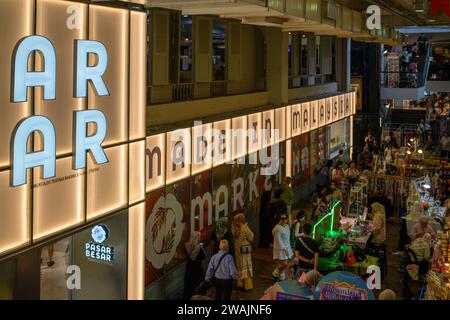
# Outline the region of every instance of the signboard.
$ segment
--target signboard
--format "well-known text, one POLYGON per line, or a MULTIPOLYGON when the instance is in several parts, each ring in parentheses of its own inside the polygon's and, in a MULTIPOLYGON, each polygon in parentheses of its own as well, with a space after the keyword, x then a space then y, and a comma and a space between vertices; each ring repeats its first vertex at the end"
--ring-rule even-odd
POLYGON ((342 271, 337 271, 329 274, 322 278, 317 287, 314 293, 315 299, 320 300, 374 300, 374 296, 371 290, 369 290, 366 281, 353 273, 342 271))
MULTIPOLYGON (((118 211, 143 202, 145 198, 145 102, 146 90, 145 70, 141 66, 146 64, 146 12, 87 3, 56 0, 6 0, 0 2, 0 24, 2 47, 0 54, 1 70, 9 70, 0 76, 0 103, 3 109, 0 139, 7 147, 0 149, 0 195, 4 208, 0 216, 0 255, 14 253, 18 246, 22 249, 31 243, 36 244, 75 226, 79 227, 93 219, 112 214, 118 211), (70 18, 74 11, 78 12, 78 21, 74 22, 70 18)), ((130 259, 129 266, 134 270, 134 264, 138 259, 130 259)), ((130 285, 136 280, 130 276, 130 285)))

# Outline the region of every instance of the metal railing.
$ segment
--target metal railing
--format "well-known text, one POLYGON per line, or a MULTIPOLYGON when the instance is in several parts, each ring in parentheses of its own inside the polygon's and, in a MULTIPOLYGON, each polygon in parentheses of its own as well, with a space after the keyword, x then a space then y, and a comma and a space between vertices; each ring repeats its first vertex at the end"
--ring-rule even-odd
POLYGON ((173 84, 172 87, 172 101, 181 101, 190 100, 194 98, 194 84, 192 83, 182 83, 180 84, 173 84))
POLYGON ((210 83, 210 93, 211 97, 218 97, 227 95, 227 81, 214 81, 210 83))

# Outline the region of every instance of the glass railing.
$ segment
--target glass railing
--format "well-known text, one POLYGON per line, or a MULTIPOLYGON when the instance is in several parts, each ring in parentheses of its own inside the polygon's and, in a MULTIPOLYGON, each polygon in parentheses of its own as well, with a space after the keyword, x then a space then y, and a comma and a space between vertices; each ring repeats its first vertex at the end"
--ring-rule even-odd
POLYGON ((386 72, 381 72, 381 86, 387 88, 416 88, 423 87, 424 85, 423 77, 421 72, 390 72, 384 71, 386 72))

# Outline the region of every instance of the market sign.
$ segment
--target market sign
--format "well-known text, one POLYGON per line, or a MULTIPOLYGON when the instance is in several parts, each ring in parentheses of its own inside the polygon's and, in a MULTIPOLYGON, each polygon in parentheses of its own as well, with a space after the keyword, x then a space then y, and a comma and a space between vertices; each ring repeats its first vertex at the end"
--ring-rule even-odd
POLYGON ((367 290, 363 290, 358 288, 354 285, 350 285, 347 283, 341 283, 336 282, 332 283, 324 283, 320 292, 320 300, 368 300, 367 290))
MULTIPOLYGON (((43 166, 42 179, 47 179, 56 176, 56 133, 53 123, 46 116, 34 115, 22 119, 16 126, 12 134, 11 143, 12 160, 11 181, 11 186, 16 187, 27 183, 27 169, 43 166), (42 137, 43 150, 34 152, 27 152, 27 145, 30 137, 34 132, 39 132, 42 137)), ((28 88, 33 87, 43 87, 43 100, 56 100, 56 80, 57 58, 55 48, 47 38, 40 36, 29 36, 19 41, 14 52, 13 59, 14 63, 12 73, 12 94, 11 101, 16 103, 29 101, 28 88), (34 52, 40 53, 44 62, 44 71, 28 71, 29 57, 34 52)), ((94 109, 73 112, 73 135, 74 147, 73 166, 74 170, 86 168, 87 162, 87 152, 91 153, 95 162, 99 164, 107 163, 108 159, 102 147, 102 143, 105 139, 107 130, 107 123, 104 113, 99 110, 94 109), (89 123, 95 125, 95 134, 87 135, 89 123)), ((78 98, 86 98, 88 82, 91 82, 98 96, 108 96, 109 92, 102 77, 107 69, 108 63, 107 49, 101 42, 89 40, 75 40, 76 59, 74 63, 75 75, 75 89, 74 96, 78 98), (95 55, 98 63, 94 66, 89 66, 87 58, 91 55, 95 55)))
POLYGON ((106 225, 100 224, 102 225, 96 225, 92 228, 91 233, 92 241, 85 244, 85 255, 89 260, 109 264, 113 263, 114 258, 114 254, 115 254, 113 246, 109 246, 103 243, 110 237, 110 232, 106 225))
MULTIPOLYGON (((0 149, 0 199, 2 206, 0 213, 0 258, 15 254, 16 250, 43 243, 50 238, 89 224, 93 220, 138 205, 140 209, 132 219, 142 214, 142 203, 145 199, 145 139, 146 71, 142 66, 146 64, 146 12, 122 6, 95 4, 83 1, 43 0, 1 0, 0 5, 0 71, 0 105, 2 109, 0 140, 5 147, 0 149)), ((105 249, 97 246, 95 254, 109 254, 105 249)), ((134 219, 128 226, 133 227, 134 219)))

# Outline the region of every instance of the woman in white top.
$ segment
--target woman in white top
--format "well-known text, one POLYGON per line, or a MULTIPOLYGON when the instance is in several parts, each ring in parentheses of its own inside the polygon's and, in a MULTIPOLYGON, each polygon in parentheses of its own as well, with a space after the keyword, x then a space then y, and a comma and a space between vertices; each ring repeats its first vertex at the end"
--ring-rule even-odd
POLYGON ((288 222, 288 218, 286 214, 281 214, 277 225, 273 228, 272 232, 274 240, 273 247, 273 259, 278 261, 277 265, 275 269, 272 273, 273 277, 281 281, 285 280, 286 276, 285 272, 288 265, 288 260, 292 258, 293 254, 290 242, 290 228, 288 222))

